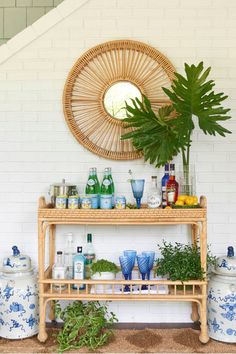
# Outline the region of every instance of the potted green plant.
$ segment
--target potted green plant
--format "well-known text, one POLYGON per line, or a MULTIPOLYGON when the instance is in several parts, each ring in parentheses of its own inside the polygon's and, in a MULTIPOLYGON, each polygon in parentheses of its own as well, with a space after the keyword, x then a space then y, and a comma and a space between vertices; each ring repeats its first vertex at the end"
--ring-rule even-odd
MULTIPOLYGON (((158 245, 161 253, 161 258, 158 258, 156 271, 158 276, 167 276, 167 278, 174 281, 178 280, 182 281, 197 280, 203 280, 206 276, 206 275, 201 265, 200 250, 197 244, 189 245, 191 244, 185 244, 177 243, 173 244, 163 241, 163 245, 158 245)), ((212 256, 208 250, 207 259, 207 263, 208 267, 215 264, 215 257, 212 256)))
POLYGON ((113 312, 109 312, 106 303, 101 305, 99 302, 95 301, 84 303, 80 301, 75 301, 67 306, 65 309, 62 309, 58 301, 55 301, 55 308, 56 316, 63 321, 63 325, 56 336, 56 338, 58 345, 58 350, 60 353, 74 349, 78 349, 82 347, 86 347, 90 350, 94 350, 106 344, 112 334, 111 325, 118 320, 117 319, 113 312))
MULTIPOLYGON (((119 271, 119 269, 116 264, 107 260, 101 259, 93 263, 91 267, 91 271, 92 275, 91 276, 92 280, 114 280, 117 272, 119 271)), ((97 286, 97 290, 110 289, 112 285, 108 284, 104 286, 102 284, 98 284, 97 286)))
POLYGON ((194 116, 198 119, 199 128, 206 134, 213 135, 219 134, 223 137, 231 132, 219 124, 231 118, 227 113, 231 110, 222 107, 222 102, 228 97, 223 93, 215 93, 213 89, 215 85, 214 80, 207 80, 211 69, 209 66, 204 72, 203 61, 196 65, 191 65, 185 64, 185 76, 176 72, 171 88, 171 90, 163 87, 163 90, 170 99, 170 105, 159 108, 157 112, 153 112, 149 99, 143 95, 143 102, 136 98, 132 100, 132 105, 126 104, 127 117, 124 121, 129 132, 123 135, 121 139, 130 139, 136 149, 143 151, 144 159, 157 167, 163 166, 166 162, 170 161, 181 152, 183 165, 183 170, 187 179, 189 173, 191 138, 195 125, 194 116))

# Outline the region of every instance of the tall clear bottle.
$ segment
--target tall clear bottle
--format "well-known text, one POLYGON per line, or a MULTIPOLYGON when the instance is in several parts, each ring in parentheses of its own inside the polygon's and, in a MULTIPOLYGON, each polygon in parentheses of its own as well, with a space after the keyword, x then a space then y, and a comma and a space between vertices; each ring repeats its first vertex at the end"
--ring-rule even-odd
POLYGON ((84 256, 86 260, 86 272, 85 270, 86 279, 90 279, 91 277, 91 267, 96 258, 95 251, 92 241, 92 235, 93 234, 89 233, 87 235, 87 243, 84 250, 84 256))
POLYGON ((167 206, 171 206, 172 205, 177 201, 178 195, 178 191, 179 187, 178 183, 175 179, 175 166, 174 164, 170 164, 170 176, 168 181, 166 185, 167 204, 167 206))
POLYGON ((66 246, 64 252, 65 265, 67 268, 67 278, 69 279, 73 279, 73 257, 75 256, 76 252, 75 253, 75 248, 73 240, 73 234, 71 233, 67 233, 65 236, 67 237, 66 242, 66 246))
POLYGON ((93 167, 89 169, 89 175, 85 191, 86 194, 91 195, 92 201, 92 207, 93 209, 97 209, 99 205, 99 201, 100 185, 97 176, 97 169, 93 167))
MULTIPOLYGON (((73 261, 73 268, 74 270, 73 279, 78 280, 84 280, 85 278, 85 266, 86 260, 82 253, 82 247, 77 247, 77 254, 74 256, 73 261)), ((81 284, 79 287, 80 290, 82 290, 85 288, 85 284, 81 284)), ((73 288, 75 289, 79 289, 78 288, 77 284, 73 284, 73 288)))
POLYGON ((162 203, 162 208, 165 208, 167 205, 166 187, 166 185, 169 179, 169 163, 166 163, 164 169, 164 176, 162 177, 161 184, 162 203))
POLYGON ((109 170, 106 168, 104 171, 104 175, 103 180, 101 185, 100 204, 100 208, 103 209, 112 209, 112 196, 113 192, 112 191, 111 180, 109 176, 109 170))
POLYGON ((159 188, 158 190, 157 181, 157 176, 152 176, 151 179, 151 186, 149 189, 148 194, 147 205, 148 203, 148 208, 158 208, 161 204, 161 194, 159 188))
MULTIPOLYGON (((67 269, 64 263, 63 258, 63 252, 61 251, 57 251, 56 260, 52 268, 52 279, 62 280, 67 278, 67 269)), ((65 289, 66 287, 66 285, 65 284, 55 283, 53 286, 54 290, 60 291, 65 289)))

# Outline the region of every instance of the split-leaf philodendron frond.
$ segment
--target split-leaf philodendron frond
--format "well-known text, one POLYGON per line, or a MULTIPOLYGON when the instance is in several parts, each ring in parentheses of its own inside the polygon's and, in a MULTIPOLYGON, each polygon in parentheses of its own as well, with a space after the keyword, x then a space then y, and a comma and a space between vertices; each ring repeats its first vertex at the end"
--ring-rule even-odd
POLYGON ((221 103, 228 97, 223 93, 216 93, 212 90, 215 85, 213 80, 207 81, 211 68, 207 68, 204 72, 203 61, 196 66, 185 64, 185 77, 175 72, 175 78, 172 83, 171 90, 162 88, 171 101, 169 106, 162 107, 155 113, 152 108, 150 102, 145 95, 142 102, 137 98, 132 99, 132 106, 126 103, 127 118, 123 120, 126 124, 126 128, 131 128, 132 130, 122 136, 122 139, 131 139, 135 148, 143 151, 145 161, 149 160, 153 164, 159 167, 171 160, 180 152, 182 152, 183 166, 188 166, 190 161, 190 156, 191 136, 195 126, 193 120, 193 116, 198 117, 198 124, 201 130, 206 134, 214 135, 218 134, 224 137, 226 133, 232 133, 218 123, 232 118, 227 113, 231 110, 222 107, 221 103))

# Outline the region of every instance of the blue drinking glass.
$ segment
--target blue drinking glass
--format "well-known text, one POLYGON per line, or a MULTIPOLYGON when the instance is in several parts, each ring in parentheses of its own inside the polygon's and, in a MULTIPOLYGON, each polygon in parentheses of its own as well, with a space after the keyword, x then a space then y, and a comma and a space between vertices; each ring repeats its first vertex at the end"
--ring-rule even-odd
POLYGON ((132 278, 132 271, 134 267, 135 263, 135 261, 137 253, 135 250, 126 250, 122 253, 124 253, 124 256, 126 256, 130 258, 131 259, 132 267, 131 271, 129 275, 129 280, 133 279, 132 278))
MULTIPOLYGON (((149 256, 139 255, 138 254, 137 259, 138 267, 142 277, 142 280, 145 280, 145 277, 148 272, 149 268, 149 256)), ((146 290, 148 289, 147 285, 142 285, 141 290, 146 290)))
POLYGON ((131 184, 133 195, 136 200, 136 204, 138 209, 140 208, 141 204, 141 199, 143 195, 144 187, 145 180, 143 179, 132 179, 131 182, 131 184))
MULTIPOLYGON (((131 273, 132 269, 132 263, 131 258, 130 258, 126 256, 120 256, 119 259, 122 272, 123 276, 124 276, 125 280, 128 280, 129 274, 131 273)), ((129 285, 125 285, 124 290, 124 292, 130 292, 130 288, 129 285)))
POLYGON ((153 267, 155 255, 155 252, 153 251, 145 251, 141 253, 143 254, 142 255, 149 257, 148 267, 147 278, 149 281, 150 279, 150 274, 153 267))

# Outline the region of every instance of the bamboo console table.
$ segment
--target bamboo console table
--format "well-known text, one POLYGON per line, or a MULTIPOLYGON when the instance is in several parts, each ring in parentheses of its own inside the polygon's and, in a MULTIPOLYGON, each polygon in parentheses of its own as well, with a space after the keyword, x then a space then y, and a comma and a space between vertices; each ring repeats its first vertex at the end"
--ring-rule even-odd
MULTIPOLYGON (((41 343, 47 340, 47 334, 45 326, 47 304, 53 300, 68 299, 93 301, 106 300, 112 300, 127 301, 131 300, 140 301, 187 301, 192 303, 192 312, 191 317, 193 321, 197 321, 200 316, 201 330, 199 338, 202 343, 207 343, 209 339, 207 328, 207 313, 206 309, 207 291, 207 281, 194 280, 186 282, 165 280, 152 280, 148 281, 136 280, 121 280, 105 281, 85 280, 81 281, 75 280, 53 280, 51 276, 55 255, 55 237, 56 225, 77 225, 85 224, 92 225, 172 225, 183 224, 191 226, 192 234, 192 242, 196 242, 199 238, 201 262, 202 267, 206 272, 207 242, 207 215, 206 198, 201 196, 200 208, 190 209, 152 209, 142 208, 138 210, 136 209, 111 210, 79 209, 72 210, 68 209, 53 209, 48 207, 43 196, 39 199, 38 222, 38 254, 39 276, 39 291, 40 321, 38 338, 41 343), (45 245, 47 234, 49 238, 49 265, 47 269, 45 267, 45 245), (168 286, 169 291, 165 294, 161 294, 157 291, 152 290, 154 284, 157 290, 159 286, 163 285, 168 286), (130 285, 131 292, 127 294, 123 291, 126 284, 135 285, 138 291, 133 292, 130 285), (109 285, 112 291, 106 292, 96 291, 98 285, 109 285), (54 290, 53 283, 66 284, 66 289, 59 291, 54 290), (85 284, 85 290, 74 290, 70 287, 74 284, 85 284), (141 291, 141 285, 147 285, 148 289, 145 293, 141 291), (115 290, 118 284, 121 290, 119 294, 115 290)), ((51 305, 50 320, 54 320, 54 313, 53 308, 51 305)))

